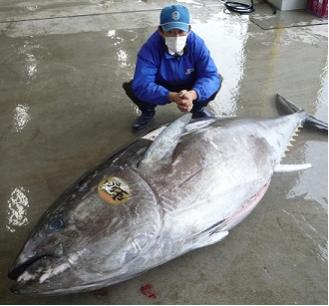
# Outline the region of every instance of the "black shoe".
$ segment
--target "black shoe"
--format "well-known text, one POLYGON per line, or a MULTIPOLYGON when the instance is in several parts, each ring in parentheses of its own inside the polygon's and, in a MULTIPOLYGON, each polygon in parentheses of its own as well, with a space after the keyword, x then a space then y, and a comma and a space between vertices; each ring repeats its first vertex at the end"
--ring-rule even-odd
POLYGON ((202 109, 192 112, 192 119, 211 118, 215 117, 208 111, 202 108, 202 109))
POLYGON ((156 112, 153 112, 149 113, 142 113, 134 122, 132 126, 132 130, 135 131, 139 131, 147 127, 147 126, 153 118, 155 113, 156 112))

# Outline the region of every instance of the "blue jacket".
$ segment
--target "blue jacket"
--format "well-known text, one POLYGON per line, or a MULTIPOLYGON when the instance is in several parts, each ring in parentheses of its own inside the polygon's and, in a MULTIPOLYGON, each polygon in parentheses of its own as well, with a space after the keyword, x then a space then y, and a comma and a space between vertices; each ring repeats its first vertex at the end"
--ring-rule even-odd
POLYGON ((221 80, 214 62, 203 40, 193 32, 190 32, 187 39, 186 47, 182 56, 173 56, 169 54, 165 45, 163 37, 156 30, 142 47, 138 54, 134 77, 132 85, 132 89, 137 98, 142 101, 154 105, 162 105, 170 102, 168 98, 169 91, 185 89, 189 90, 194 89, 198 96, 196 103, 199 101, 204 101, 210 98, 220 88, 221 80))

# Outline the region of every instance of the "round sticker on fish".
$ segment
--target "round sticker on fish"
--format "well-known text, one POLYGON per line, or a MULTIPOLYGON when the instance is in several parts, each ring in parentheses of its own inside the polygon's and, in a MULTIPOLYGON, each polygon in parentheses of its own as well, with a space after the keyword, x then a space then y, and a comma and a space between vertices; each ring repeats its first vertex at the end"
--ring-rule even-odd
POLYGON ((129 187, 126 182, 124 182, 121 178, 115 177, 109 177, 105 179, 104 179, 99 183, 98 188, 98 193, 101 198, 105 201, 110 204, 121 204, 125 202, 129 199, 131 193, 129 187))

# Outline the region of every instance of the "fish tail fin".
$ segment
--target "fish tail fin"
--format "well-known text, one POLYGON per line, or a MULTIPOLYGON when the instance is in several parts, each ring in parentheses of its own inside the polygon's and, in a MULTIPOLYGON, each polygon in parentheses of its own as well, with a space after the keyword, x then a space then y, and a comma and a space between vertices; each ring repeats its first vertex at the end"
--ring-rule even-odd
POLYGON ((328 133, 328 123, 318 119, 311 115, 306 112, 301 108, 289 101, 279 94, 277 94, 276 97, 276 103, 279 108, 284 110, 285 114, 286 113, 305 112, 305 119, 304 121, 305 125, 309 126, 316 129, 326 133, 328 133))

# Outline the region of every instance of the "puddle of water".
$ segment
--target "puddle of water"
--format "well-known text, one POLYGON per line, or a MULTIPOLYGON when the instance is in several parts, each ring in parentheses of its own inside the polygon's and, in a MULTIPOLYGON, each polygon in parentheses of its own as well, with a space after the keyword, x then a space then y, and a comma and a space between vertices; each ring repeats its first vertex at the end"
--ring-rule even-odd
POLYGON ((305 237, 309 240, 312 246, 312 249, 316 256, 323 262, 328 262, 328 254, 327 249, 328 247, 326 239, 310 222, 301 212, 295 213, 291 213, 284 209, 280 209, 289 216, 302 234, 305 237))
POLYGON ((29 11, 36 11, 38 9, 38 5, 29 5, 25 7, 27 8, 26 9, 29 11))
POLYGON ((14 112, 14 116, 13 120, 16 131, 16 132, 20 133, 26 126, 31 119, 31 117, 29 113, 30 109, 30 107, 26 104, 18 104, 15 109, 14 112))
POLYGON ((286 28, 284 34, 279 43, 282 45, 290 45, 296 42, 300 42, 305 44, 316 45, 324 39, 327 39, 328 36, 327 31, 327 26, 326 25, 322 25, 318 26, 313 26, 297 28, 286 28))
POLYGON ((14 188, 7 202, 8 203, 7 212, 7 222, 6 229, 10 232, 15 232, 17 228, 27 225, 29 222, 28 218, 29 198, 28 199, 29 190, 28 190, 21 186, 19 186, 14 188))
POLYGON ((320 79, 321 85, 319 90, 318 90, 316 103, 314 101, 315 107, 315 116, 318 118, 327 122, 328 120, 328 65, 326 64, 322 71, 320 79))
POLYGON ((312 164, 312 168, 301 172, 296 181, 294 185, 288 193, 287 197, 288 199, 296 197, 301 196, 306 200, 312 200, 318 202, 326 211, 328 206, 328 199, 326 194, 327 186, 327 177, 327 169, 322 166, 327 164, 327 155, 328 155, 326 142, 308 141, 304 146, 305 162, 312 164), (315 180, 314 177, 319 177, 324 178, 321 180, 315 180), (323 154, 319 155, 318 152, 323 152, 323 154))
MULTIPOLYGON (((328 173, 327 168, 322 166, 327 164, 328 151, 326 139, 324 137, 324 142, 314 141, 309 141, 304 144, 304 163, 311 163, 313 167, 306 171, 301 172, 295 184, 288 194, 288 199, 297 196, 303 196, 307 200, 312 200, 318 202, 326 211, 328 206, 327 188, 327 181, 328 173), (322 178, 322 180, 313 180, 317 177, 322 178)), ((320 79, 321 85, 318 91, 316 100, 312 103, 313 105, 314 113, 316 117, 327 122, 328 120, 328 69, 326 64, 322 71, 320 79)))
POLYGON ((207 46, 210 51, 213 58, 220 73, 224 78, 221 89, 215 101, 209 105, 217 116, 235 116, 237 110, 236 99, 239 93, 240 83, 244 74, 244 67, 246 59, 245 51, 245 47, 248 37, 249 16, 240 16, 228 15, 223 10, 211 16, 208 23, 199 23, 193 24, 192 29, 205 40, 207 46))
POLYGON ((106 35, 110 40, 111 38, 112 44, 113 46, 117 46, 121 45, 117 51, 116 52, 117 60, 121 68, 125 68, 129 66, 131 61, 129 59, 127 51, 123 49, 123 45, 125 41, 125 39, 119 35, 118 31, 114 30, 108 30, 106 34, 106 35))
POLYGON ((35 50, 40 49, 40 45, 36 42, 34 42, 34 37, 30 35, 29 40, 25 40, 23 46, 18 50, 19 54, 23 56, 25 60, 25 73, 28 80, 31 81, 35 79, 37 75, 38 69, 38 63, 35 54, 35 50))

